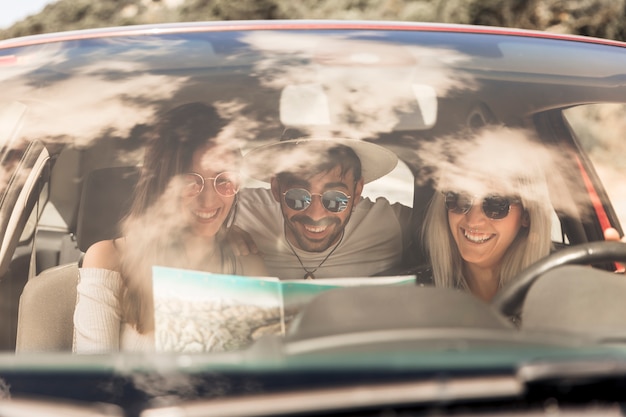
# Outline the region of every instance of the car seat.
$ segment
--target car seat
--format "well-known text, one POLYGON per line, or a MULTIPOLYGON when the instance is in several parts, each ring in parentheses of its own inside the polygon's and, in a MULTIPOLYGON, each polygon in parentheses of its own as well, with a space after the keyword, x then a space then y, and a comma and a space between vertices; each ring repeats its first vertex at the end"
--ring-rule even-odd
MULTIPOLYGON (((73 339, 73 316, 76 300, 76 287, 79 276, 79 262, 75 262, 47 269, 28 281, 20 298, 17 327, 16 352, 71 351, 73 339)), ((109 167, 91 171, 84 180, 79 204, 76 237, 78 247, 83 254, 93 243, 102 240, 119 237, 118 223, 128 211, 138 176, 138 169, 134 167, 109 167)))

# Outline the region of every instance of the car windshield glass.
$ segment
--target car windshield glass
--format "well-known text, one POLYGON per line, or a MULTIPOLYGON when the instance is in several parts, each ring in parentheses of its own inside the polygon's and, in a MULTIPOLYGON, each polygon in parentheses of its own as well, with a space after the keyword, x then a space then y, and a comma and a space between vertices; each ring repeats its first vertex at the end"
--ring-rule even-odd
MULTIPOLYGON (((624 48, 606 43, 506 32, 478 33, 402 27, 374 28, 241 27, 200 24, 154 30, 92 32, 0 42, 0 225, 4 233, 0 256, 0 295, 6 307, 0 318, 0 350, 11 352, 55 351, 82 353, 154 351, 227 354, 253 348, 297 356, 385 351, 445 351, 459 334, 468 347, 565 346, 580 335, 561 321, 546 329, 540 313, 549 310, 550 301, 536 301, 535 316, 521 313, 528 286, 508 291, 531 265, 578 245, 603 240, 606 228, 621 232, 620 219, 625 220, 623 151, 626 61, 624 48)), ((619 270, 618 259, 584 259, 600 272, 619 270)))

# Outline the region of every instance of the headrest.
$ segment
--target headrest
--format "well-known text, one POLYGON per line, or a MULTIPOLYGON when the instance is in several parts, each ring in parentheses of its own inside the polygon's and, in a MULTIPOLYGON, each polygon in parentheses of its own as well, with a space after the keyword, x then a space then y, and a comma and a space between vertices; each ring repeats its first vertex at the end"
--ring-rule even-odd
POLYGON ((120 236, 119 221, 127 214, 131 204, 134 191, 138 179, 139 171, 137 167, 123 166, 125 167, 110 167, 98 169, 88 173, 84 179, 78 211, 76 237, 79 249, 84 252, 94 243, 98 241, 116 238, 120 236))

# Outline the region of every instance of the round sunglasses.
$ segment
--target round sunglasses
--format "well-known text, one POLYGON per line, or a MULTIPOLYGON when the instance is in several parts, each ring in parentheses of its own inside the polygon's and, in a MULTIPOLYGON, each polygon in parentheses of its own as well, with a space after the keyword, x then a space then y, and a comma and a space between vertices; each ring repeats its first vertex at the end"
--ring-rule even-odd
POLYGON ((300 211, 307 209, 311 204, 313 196, 320 196, 322 204, 327 211, 334 213, 343 212, 346 208, 351 197, 341 191, 335 190, 328 190, 321 194, 317 193, 310 193, 308 190, 300 188, 295 188, 285 191, 283 195, 286 204, 291 210, 300 211))
MULTIPOLYGON (((508 216, 512 204, 521 204, 520 199, 494 195, 490 195, 483 198, 481 206, 484 215, 490 219, 495 220, 503 219, 508 216)), ((470 211, 474 204, 474 198, 467 194, 452 192, 444 192, 445 202, 446 209, 456 214, 466 214, 470 211)))
POLYGON ((203 191, 207 181, 211 181, 216 192, 223 197, 233 197, 239 190, 239 178, 238 173, 226 171, 220 173, 214 177, 203 177, 201 174, 194 172, 185 173, 181 175, 183 182, 183 195, 190 197, 194 197, 198 195, 203 191))

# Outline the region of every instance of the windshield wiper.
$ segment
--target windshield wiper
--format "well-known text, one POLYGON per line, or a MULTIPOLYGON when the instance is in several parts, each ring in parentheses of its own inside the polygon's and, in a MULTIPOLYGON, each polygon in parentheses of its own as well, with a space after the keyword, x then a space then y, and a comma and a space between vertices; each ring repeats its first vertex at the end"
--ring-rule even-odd
POLYGON ((521 381, 528 383, 553 380, 587 380, 591 378, 619 378, 626 377, 626 362, 618 359, 590 359, 586 360, 570 360, 556 361, 536 362, 525 364, 519 367, 517 374, 521 381))
POLYGON ((126 415, 121 408, 113 404, 97 403, 83 403, 59 399, 50 400, 19 398, 13 398, 9 400, 0 401, 0 415, 7 417, 14 417, 44 415, 52 417, 81 417, 85 416, 94 417, 123 417, 126 415))
POLYGON ((591 401, 603 401, 623 403, 626 398, 626 364, 623 360, 610 358, 602 358, 592 359, 534 362, 519 366, 517 374, 520 382, 526 387, 526 399, 552 398, 565 403, 575 403, 579 404, 591 401))
POLYGON ((424 404, 444 404, 468 400, 472 401, 483 400, 495 401, 519 398, 524 392, 524 386, 512 375, 465 377, 457 378, 437 378, 432 380, 411 382, 376 384, 358 384, 342 387, 335 387, 328 389, 297 390, 277 393, 184 403, 171 407, 144 410, 140 417, 153 417, 166 415, 174 417, 218 415, 224 417, 238 417, 291 415, 299 413, 316 413, 345 411, 349 410, 424 404))

